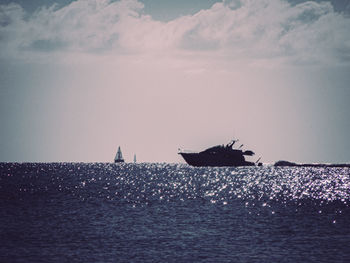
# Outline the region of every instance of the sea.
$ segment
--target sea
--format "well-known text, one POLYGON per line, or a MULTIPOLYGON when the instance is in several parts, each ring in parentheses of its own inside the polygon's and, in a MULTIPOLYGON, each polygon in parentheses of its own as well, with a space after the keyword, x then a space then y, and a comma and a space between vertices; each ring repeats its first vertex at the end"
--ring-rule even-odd
POLYGON ((260 167, 206 167, 196 168, 183 164, 153 163, 123 164, 101 163, 0 163, 0 262, 288 262, 350 262, 350 167, 276 167, 267 165, 260 167))

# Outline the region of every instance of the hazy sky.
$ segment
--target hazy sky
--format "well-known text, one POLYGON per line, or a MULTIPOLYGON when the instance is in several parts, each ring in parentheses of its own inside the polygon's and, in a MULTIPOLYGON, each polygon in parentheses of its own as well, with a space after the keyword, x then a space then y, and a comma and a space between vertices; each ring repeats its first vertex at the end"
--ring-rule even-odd
POLYGON ((139 161, 156 162, 184 162, 177 154, 178 149, 201 150, 212 145, 226 143, 236 137, 249 149, 254 150, 263 162, 273 162, 282 159, 301 162, 350 162, 350 1, 252 0, 236 0, 228 1, 198 0, 175 1, 167 0, 124 0, 120 1, 98 0, 59 1, 49 0, 16 1, 0 0, 0 161, 104 161, 112 161, 120 144, 126 161, 131 161, 135 152, 139 161))

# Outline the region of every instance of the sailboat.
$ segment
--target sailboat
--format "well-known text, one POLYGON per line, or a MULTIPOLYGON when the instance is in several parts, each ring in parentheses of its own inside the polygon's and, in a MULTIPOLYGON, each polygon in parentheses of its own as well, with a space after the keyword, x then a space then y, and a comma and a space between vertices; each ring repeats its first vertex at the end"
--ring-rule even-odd
POLYGON ((123 163, 124 161, 121 150, 120 146, 119 145, 118 150, 114 159, 114 162, 117 163, 123 163))
POLYGON ((134 163, 138 162, 136 160, 136 154, 134 154, 134 163))

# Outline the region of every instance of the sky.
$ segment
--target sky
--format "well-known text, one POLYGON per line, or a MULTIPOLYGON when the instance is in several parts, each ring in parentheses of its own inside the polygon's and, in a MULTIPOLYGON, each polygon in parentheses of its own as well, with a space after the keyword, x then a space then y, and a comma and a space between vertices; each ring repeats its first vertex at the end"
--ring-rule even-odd
POLYGON ((276 0, 229 0, 225 1, 203 0, 172 1, 168 0, 79 0, 75 1, 33 0, 0 0, 0 162, 112 162, 119 145, 126 161, 131 162, 135 153, 139 162, 184 162, 177 153, 179 148, 188 150, 199 151, 214 145, 227 143, 234 138, 239 139, 246 149, 254 150, 264 163, 272 163, 279 160, 339 163, 350 162, 350 103, 350 2, 346 0, 328 1, 276 0))

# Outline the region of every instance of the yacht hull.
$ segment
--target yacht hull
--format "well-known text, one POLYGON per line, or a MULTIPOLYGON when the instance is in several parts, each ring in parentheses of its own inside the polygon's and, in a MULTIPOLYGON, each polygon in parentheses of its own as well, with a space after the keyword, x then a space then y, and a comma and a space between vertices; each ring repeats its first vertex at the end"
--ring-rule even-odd
POLYGON ((220 154, 200 153, 180 153, 182 152, 178 153, 183 157, 186 162, 190 165, 198 167, 205 166, 219 167, 226 166, 255 166, 255 163, 246 161, 243 157, 239 156, 235 156, 230 154, 224 155, 220 154))

